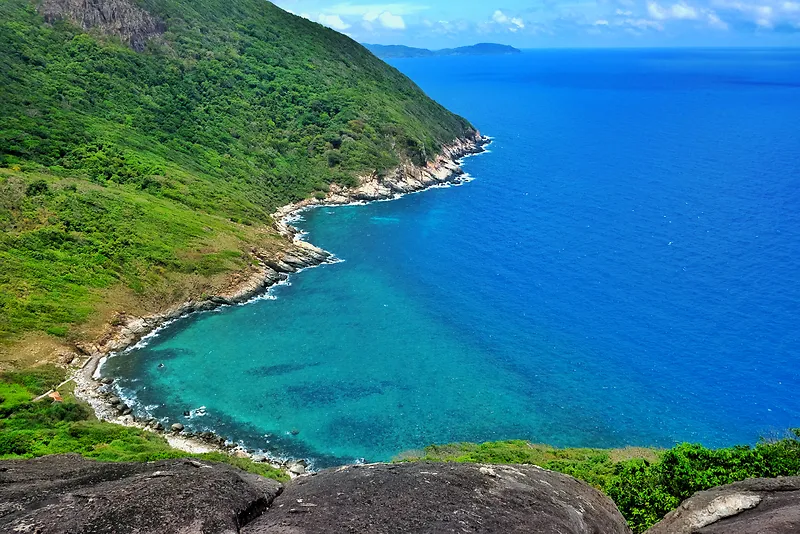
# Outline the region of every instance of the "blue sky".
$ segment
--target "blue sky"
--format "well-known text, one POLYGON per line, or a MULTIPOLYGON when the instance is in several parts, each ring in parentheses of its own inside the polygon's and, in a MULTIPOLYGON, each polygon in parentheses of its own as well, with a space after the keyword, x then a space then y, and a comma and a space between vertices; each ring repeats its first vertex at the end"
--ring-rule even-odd
POLYGON ((340 31, 361 42, 385 44, 401 44, 430 48, 450 47, 485 42, 499 42, 523 48, 549 47, 701 46, 800 46, 800 0, 504 0, 500 3, 472 0, 443 1, 437 0, 412 0, 405 2, 387 3, 353 0, 276 0, 276 4, 290 11, 340 31))

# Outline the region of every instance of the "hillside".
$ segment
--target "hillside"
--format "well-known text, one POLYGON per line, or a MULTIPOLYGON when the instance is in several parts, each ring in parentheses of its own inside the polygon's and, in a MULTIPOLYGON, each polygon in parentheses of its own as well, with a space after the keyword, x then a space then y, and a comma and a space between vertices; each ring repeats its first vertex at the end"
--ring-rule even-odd
POLYGON ((363 45, 377 56, 384 59, 395 58, 410 58, 444 56, 466 56, 499 55, 518 54, 522 52, 512 46, 490 43, 480 43, 475 45, 453 48, 434 50, 397 45, 387 45, 367 44, 363 45))
POLYGON ((233 273, 245 271, 254 261, 252 249, 269 254, 286 246, 269 219, 277 207, 308 197, 324 197, 331 184, 355 185, 361 176, 387 173, 401 164, 423 165, 451 141, 474 132, 469 123, 431 100, 410 80, 347 37, 259 0, 140 0, 106 0, 89 3, 72 0, 6 0, 0 6, 0 230, 0 366, 29 364, 71 342, 92 338, 121 312, 146 313, 229 286, 233 273))

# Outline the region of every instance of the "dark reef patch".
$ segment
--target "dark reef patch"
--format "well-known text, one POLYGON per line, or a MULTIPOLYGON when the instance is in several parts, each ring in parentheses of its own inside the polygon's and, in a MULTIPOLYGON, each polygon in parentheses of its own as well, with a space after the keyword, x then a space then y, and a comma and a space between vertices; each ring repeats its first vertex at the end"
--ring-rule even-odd
POLYGON ((315 367, 321 365, 317 362, 306 364, 291 363, 289 364, 278 364, 258 367, 251 370, 251 373, 256 376, 263 377, 270 377, 283 375, 304 370, 311 367, 315 367))

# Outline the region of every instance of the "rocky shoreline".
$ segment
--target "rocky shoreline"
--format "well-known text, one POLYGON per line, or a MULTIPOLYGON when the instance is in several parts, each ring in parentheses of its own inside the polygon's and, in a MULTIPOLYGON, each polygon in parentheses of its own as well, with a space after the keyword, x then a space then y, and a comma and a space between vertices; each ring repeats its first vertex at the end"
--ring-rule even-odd
POLYGON ((373 174, 363 178, 360 185, 354 189, 332 185, 327 195, 323 199, 311 198, 279 208, 273 216, 277 229, 284 235, 296 238, 297 230, 289 224, 291 220, 298 212, 315 207, 345 205, 395 199, 406 194, 420 192, 430 188, 450 184, 463 184, 465 174, 461 167, 461 162, 464 158, 485 152, 492 139, 476 131, 472 136, 459 139, 443 147, 441 153, 424 167, 407 164, 402 165, 385 175, 373 174))
POLYGON ((282 207, 273 216, 275 227, 289 242, 288 246, 276 255, 268 255, 256 249, 250 250, 257 261, 257 267, 227 290, 203 300, 190 300, 163 312, 143 317, 120 315, 95 343, 76 343, 77 354, 70 355, 71 361, 84 362, 73 375, 76 396, 91 405, 98 419, 128 426, 133 426, 164 434, 171 446, 195 454, 216 451, 250 457, 257 461, 268 461, 277 467, 284 467, 293 475, 303 474, 307 464, 303 461, 277 462, 264 456, 256 456, 222 437, 209 432, 194 434, 185 431, 181 423, 168 424, 169 429, 155 419, 139 420, 122 400, 115 396, 112 379, 100 379, 96 371, 105 357, 134 346, 144 338, 180 318, 196 312, 210 311, 222 306, 244 303, 268 290, 271 286, 286 280, 290 274, 312 267, 337 261, 332 254, 302 240, 297 229, 290 224, 292 218, 305 209, 318 206, 350 204, 393 199, 403 195, 450 183, 457 184, 464 182, 464 173, 460 166, 462 158, 484 152, 491 140, 476 131, 471 136, 459 139, 444 147, 436 159, 422 167, 405 163, 383 177, 375 173, 362 179, 361 185, 355 188, 332 187, 327 196, 321 199, 313 198, 282 207))

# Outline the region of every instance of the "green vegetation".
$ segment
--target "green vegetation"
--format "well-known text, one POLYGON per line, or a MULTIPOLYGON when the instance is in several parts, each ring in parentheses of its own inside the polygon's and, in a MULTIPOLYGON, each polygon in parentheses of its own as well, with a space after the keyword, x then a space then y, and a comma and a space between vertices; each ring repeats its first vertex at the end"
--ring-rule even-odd
MULTIPOLYGON (((76 401, 67 390, 63 390, 64 402, 53 402, 50 398, 32 403, 34 396, 42 394, 64 380, 64 371, 50 365, 25 371, 0 374, 0 459, 31 458, 50 454, 75 453, 98 460, 115 462, 128 461, 150 461, 186 457, 187 453, 173 449, 169 446, 164 438, 154 433, 104 422, 97 421, 88 406, 76 401)), ((208 453, 193 456, 204 460, 227 463, 253 473, 283 481, 289 479, 285 473, 266 464, 256 463, 246 459, 232 457, 222 453, 208 453)))
POLYGON ((710 449, 694 444, 682 444, 668 450, 640 449, 603 450, 599 449, 559 449, 518 440, 476 444, 464 443, 429 447, 420 453, 404 454, 399 460, 414 461, 425 460, 507 464, 512 463, 535 465, 582 479, 611 497, 636 533, 643 532, 696 492, 750 478, 800 475, 800 430, 793 430, 783 439, 763 440, 753 447, 745 446, 717 449, 710 449))
POLYGON ((0 3, 0 242, 0 344, 9 343, 30 332, 45 332, 56 337, 81 337, 76 327, 97 313, 109 290, 124 287, 146 311, 200 293, 215 277, 247 266, 250 247, 279 247, 278 237, 269 229, 270 215, 277 206, 328 191, 330 183, 353 184, 360 174, 386 171, 402 161, 425 162, 446 143, 471 130, 469 124, 426 97, 411 81, 347 37, 283 11, 263 0, 141 0, 136 3, 165 22, 166 31, 139 53, 95 29, 87 33, 65 20, 46 24, 30 0, 8 0, 0 3))

